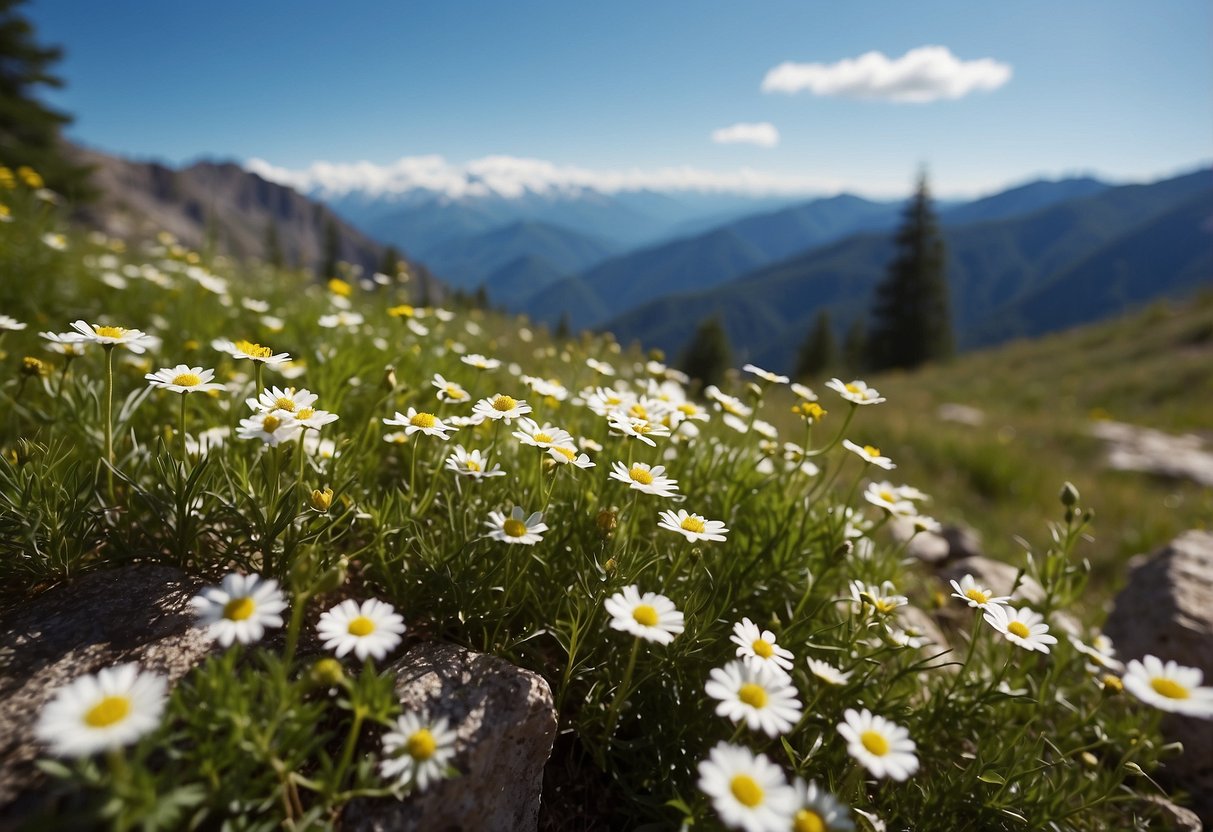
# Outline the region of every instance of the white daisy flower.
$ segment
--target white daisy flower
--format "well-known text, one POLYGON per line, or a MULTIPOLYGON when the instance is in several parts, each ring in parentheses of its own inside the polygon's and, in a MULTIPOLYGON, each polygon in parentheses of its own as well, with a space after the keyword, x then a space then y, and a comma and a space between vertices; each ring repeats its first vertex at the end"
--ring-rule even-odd
POLYGON ((437 389, 437 398, 441 401, 446 401, 461 402, 466 401, 470 398, 470 394, 459 384, 445 379, 441 374, 435 374, 431 382, 432 386, 437 389))
POLYGON ((848 808, 833 795, 820 787, 814 782, 807 782, 797 777, 792 785, 797 797, 797 807, 793 816, 791 828, 792 832, 854 832, 855 826, 850 817, 848 808))
POLYGON ((610 388, 597 387, 592 389, 588 388, 581 394, 586 406, 597 415, 604 417, 609 417, 614 413, 628 402, 632 394, 610 388))
POLYGON ((276 386, 264 389, 257 398, 248 398, 246 403, 253 412, 264 412, 283 411, 294 414, 306 408, 311 408, 318 399, 317 395, 305 389, 297 389, 292 387, 280 388, 276 386))
POLYGON ((885 510, 895 517, 906 517, 915 515, 917 511, 917 506, 903 495, 898 487, 893 485, 887 481, 869 483, 864 494, 865 499, 874 506, 885 510))
POLYGON ((232 572, 224 577, 219 586, 206 587, 190 600, 200 627, 205 627, 207 637, 217 641, 226 648, 236 641, 246 645, 261 640, 267 628, 283 627, 282 613, 288 606, 276 580, 261 578, 256 572, 246 576, 232 572))
MULTIPOLYGON (((587 454, 581 453, 579 456, 575 447, 569 447, 562 445, 555 445, 547 449, 550 456, 559 464, 569 464, 582 469, 586 469, 591 467, 595 467, 596 464, 590 460, 587 454)), ((569 441, 573 441, 570 436, 569 441)))
POLYGON ((189 455, 194 456, 204 455, 215 449, 222 447, 224 443, 230 436, 232 430, 225 426, 219 426, 202 431, 195 437, 187 434, 185 438, 186 450, 189 455))
POLYGON ((798 801, 797 792, 787 783, 783 770, 762 754, 756 755, 746 748, 721 742, 712 749, 708 758, 698 764, 699 788, 711 801, 714 809, 726 827, 752 832, 785 832, 791 828, 798 801))
POLYGON ((11 316, 0 314, 0 330, 13 331, 17 331, 24 330, 28 325, 21 322, 11 316))
POLYGON ((352 599, 347 599, 321 615, 316 628, 318 633, 324 640, 324 647, 333 650, 338 659, 353 651, 358 660, 365 660, 368 655, 379 661, 400 644, 405 628, 402 617, 396 613, 393 606, 377 599, 368 599, 360 605, 352 599))
POLYGON ((722 521, 708 520, 701 515, 689 513, 684 509, 679 509, 677 513, 667 510, 660 513, 659 527, 682 534, 690 543, 698 540, 715 541, 725 541, 728 530, 722 521))
POLYGON ((184 394, 198 392, 220 391, 225 389, 224 384, 213 382, 214 370, 187 366, 182 363, 173 368, 165 368, 153 373, 145 374, 145 378, 152 387, 184 394))
POLYGON ((630 585, 606 599, 603 606, 611 618, 610 627, 649 641, 654 641, 661 644, 668 644, 685 629, 684 616, 666 596, 651 592, 641 593, 636 585, 630 585))
POLYGON ((557 445, 569 446, 573 441, 572 436, 566 431, 545 423, 542 427, 532 419, 524 417, 518 420, 518 429, 513 432, 513 436, 523 444, 543 449, 547 449, 557 445))
POLYGON ((399 445, 406 444, 408 440, 408 436, 402 431, 395 431, 383 435, 383 440, 391 444, 395 444, 399 445))
POLYGON ((1140 660, 1130 660, 1122 680, 1124 689, 1140 700, 1161 710, 1186 716, 1213 719, 1213 687, 1202 687, 1203 675, 1202 669, 1183 666, 1172 660, 1165 662, 1153 655, 1146 655, 1140 660))
POLYGON ((35 736, 50 748, 51 753, 64 757, 82 757, 131 744, 159 727, 167 696, 167 680, 158 674, 141 672, 137 664, 131 663, 104 669, 97 674, 79 677, 59 689, 41 711, 35 729, 35 736))
POLYGON ((351 330, 355 330, 364 323, 364 316, 356 312, 339 311, 335 313, 321 316, 318 321, 319 326, 332 329, 340 327, 351 330))
POLYGON ((713 400, 720 410, 740 418, 747 419, 752 415, 752 408, 744 404, 741 400, 723 393, 713 384, 704 389, 704 395, 713 400))
POLYGON ((1125 669, 1124 663, 1115 658, 1115 649, 1111 639, 1102 633, 1095 636, 1090 646, 1073 635, 1069 635, 1069 640, 1076 650, 1091 659, 1101 668, 1112 670, 1118 673, 1123 673, 1125 669))
POLYGON ((745 364, 741 370, 752 374, 769 382, 779 384, 785 384, 789 382, 789 377, 776 374, 751 364, 745 364))
POLYGON ((263 314, 269 312, 270 308, 270 304, 266 301, 247 297, 241 299, 241 307, 258 314, 263 314))
POLYGON ((965 574, 958 583, 954 578, 949 582, 954 590, 952 596, 966 602, 972 608, 987 609, 989 605, 998 605, 1005 604, 1011 600, 1011 596, 995 596, 993 591, 979 584, 970 574, 965 574))
POLYGON ((296 421, 301 427, 314 430, 318 430, 322 426, 338 420, 339 416, 334 413, 309 407, 302 407, 294 414, 296 421))
POLYGON ((291 361, 289 354, 285 353, 274 354, 271 348, 245 340, 232 341, 225 339, 215 339, 210 343, 213 348, 230 356, 237 359, 246 359, 272 367, 279 367, 291 361))
POLYGON ((542 512, 535 512, 528 516, 520 506, 514 506, 509 517, 498 511, 490 512, 489 519, 484 523, 491 528, 487 536, 495 540, 515 544, 534 545, 542 540, 542 533, 547 531, 549 527, 542 521, 542 512))
POLYGON ((730 639, 737 647, 736 656, 753 659, 760 662, 771 664, 785 671, 792 669, 794 656, 791 651, 778 646, 774 633, 769 630, 762 630, 747 617, 733 626, 733 634, 730 639))
POLYGON ((533 410, 525 401, 520 401, 504 394, 498 394, 493 397, 482 399, 473 406, 473 415, 488 420, 503 420, 508 425, 513 419, 520 418, 533 410))
POLYGON ((457 733, 449 727, 447 718, 431 719, 428 714, 410 712, 399 716, 390 731, 383 735, 383 758, 379 765, 381 777, 402 786, 411 786, 422 792, 431 784, 444 778, 456 751, 457 733))
POLYGON ((802 715, 802 704, 796 697, 797 692, 789 676, 780 669, 762 661, 740 659, 732 661, 722 667, 712 669, 704 690, 709 696, 720 701, 715 713, 736 723, 744 720, 749 730, 760 731, 773 738, 792 729, 802 715))
POLYGON ((808 387, 798 383, 791 383, 790 388, 794 394, 804 401, 809 402, 814 402, 818 400, 818 397, 814 391, 808 387))
POLYGON ((917 771, 919 762, 915 753, 916 745, 906 729, 865 709, 859 712, 848 708, 844 713, 844 721, 836 727, 848 744, 848 753, 877 778, 889 777, 902 782, 917 771))
POLYGON ((608 363, 596 359, 588 356, 585 360, 585 364, 592 369, 601 374, 607 376, 612 376, 616 375, 616 371, 614 367, 608 363))
POLYGON ((885 470, 891 470, 897 467, 888 457, 882 456, 879 448, 874 446, 868 445, 861 446, 849 440, 843 440, 842 444, 844 447, 857 455, 867 463, 875 465, 885 470))
POLYGON ((260 439, 267 445, 275 447, 285 441, 290 441, 297 437, 302 428, 291 414, 280 412, 257 413, 240 421, 237 434, 240 439, 260 439))
POLYGON ((862 380, 855 380, 845 383, 837 378, 833 378, 825 384, 829 388, 836 391, 845 399, 857 405, 877 404, 886 401, 875 389, 871 388, 862 380))
POLYGON ((140 354, 153 346, 158 341, 154 337, 136 329, 128 329, 121 327, 90 324, 83 320, 78 320, 70 324, 77 336, 74 340, 90 342, 109 347, 118 346, 124 346, 133 353, 140 354))
POLYGON ((404 433, 408 436, 418 432, 422 433, 428 436, 435 436, 445 441, 449 439, 446 432, 455 430, 454 427, 445 423, 434 414, 418 411, 411 406, 406 414, 396 412, 394 418, 382 418, 383 425, 404 427, 404 433))
POLYGON ((1049 627, 1044 621, 1043 616, 1027 607, 1017 608, 1001 605, 992 605, 985 608, 984 619, 993 627, 1004 635, 1011 642, 1030 651, 1050 652, 1049 645, 1058 643, 1056 637, 1048 634, 1049 627))
POLYGON ((39 336, 49 342, 46 347, 49 351, 65 356, 78 357, 83 355, 86 344, 91 343, 79 337, 77 332, 59 334, 47 331, 39 333, 39 336))
POLYGON ((886 580, 880 585, 868 585, 859 580, 852 580, 849 586, 854 607, 858 612, 866 604, 872 606, 876 612, 886 615, 891 613, 898 607, 908 603, 908 597, 896 593, 895 585, 890 581, 886 580))
POLYGON ((468 354, 460 357, 463 363, 481 370, 492 370, 501 367, 501 361, 496 359, 491 359, 479 354, 468 354))
POLYGON ((58 251, 64 251, 67 247, 67 239, 65 235, 60 233, 52 233, 48 232, 41 236, 41 241, 48 247, 58 251))
POLYGON ((636 418, 625 415, 615 414, 610 417, 609 425, 611 429, 624 435, 638 439, 647 445, 655 447, 656 444, 651 437, 666 437, 670 435, 670 428, 660 423, 641 418, 636 418))
POLYGON ((304 436, 304 450, 310 456, 316 456, 323 460, 335 459, 341 455, 334 440, 326 438, 322 439, 317 433, 309 433, 304 436))
POLYGON ((807 663, 810 671, 817 677, 828 684, 836 686, 846 685, 855 671, 843 672, 830 664, 816 659, 808 658, 807 663))
POLYGON ((504 476, 506 472, 497 464, 490 467, 487 458, 478 450, 467 451, 462 445, 457 445, 455 449, 446 460, 445 467, 454 471, 458 474, 476 479, 504 476))
POLYGON ((622 462, 617 461, 613 463, 610 478, 626 483, 632 489, 645 493, 663 497, 673 497, 678 490, 677 481, 665 476, 665 466, 651 466, 642 462, 634 462, 630 468, 622 462))
POLYGON ((545 398, 551 398, 557 401, 565 401, 568 397, 568 390, 556 380, 523 375, 521 380, 526 384, 539 396, 545 398))

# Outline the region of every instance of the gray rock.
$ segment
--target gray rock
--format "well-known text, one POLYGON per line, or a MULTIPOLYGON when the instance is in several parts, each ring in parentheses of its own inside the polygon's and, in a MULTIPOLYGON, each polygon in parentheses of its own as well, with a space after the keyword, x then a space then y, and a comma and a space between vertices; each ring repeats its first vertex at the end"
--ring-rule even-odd
POLYGON ((1145 472, 1178 479, 1189 479, 1204 485, 1213 485, 1213 454, 1204 449, 1204 443, 1198 435, 1186 434, 1177 436, 1152 429, 1113 421, 1096 421, 1091 427, 1091 433, 1107 443, 1107 465, 1113 469, 1145 472))
POLYGON ((32 735, 37 716, 55 690, 76 678, 118 664, 135 661, 145 668, 168 676, 172 684, 202 660, 211 645, 195 625, 188 603, 200 585, 180 570, 166 566, 138 565, 115 570, 92 572, 41 595, 0 622, 0 816, 14 818, 37 807, 37 790, 44 779, 33 764, 44 753, 32 735))
MULTIPOLYGON (((1126 661, 1150 654, 1203 670, 1206 685, 1213 679, 1213 533, 1188 530, 1130 571, 1126 587, 1117 597, 1103 630, 1116 646, 1119 656, 1126 661)), ((1205 822, 1213 825, 1213 720, 1166 715, 1161 728, 1168 739, 1183 742, 1184 752, 1168 766, 1175 783, 1191 792, 1195 809, 1205 822)))
POLYGON ((1179 832, 1202 832, 1204 827, 1200 818, 1197 814, 1189 809, 1182 807, 1159 795, 1150 795, 1143 799, 1156 805, 1167 824, 1167 828, 1179 832))
POLYGON ((446 717, 456 730, 458 752, 453 763, 462 776, 435 784, 403 801, 384 799, 353 801, 343 813, 342 829, 362 832, 389 830, 435 832, 536 830, 544 769, 555 739, 557 720, 550 688, 542 677, 494 656, 478 654, 450 644, 428 643, 414 647, 392 666, 398 674, 397 691, 405 710, 426 710, 433 717, 446 717))
POLYGON ((962 559, 982 556, 983 550, 979 533, 969 526, 953 524, 944 525, 939 533, 921 532, 909 538, 913 531, 912 524, 908 519, 900 518, 893 523, 892 533, 901 540, 909 539, 907 546, 907 553, 925 563, 935 566, 962 559))

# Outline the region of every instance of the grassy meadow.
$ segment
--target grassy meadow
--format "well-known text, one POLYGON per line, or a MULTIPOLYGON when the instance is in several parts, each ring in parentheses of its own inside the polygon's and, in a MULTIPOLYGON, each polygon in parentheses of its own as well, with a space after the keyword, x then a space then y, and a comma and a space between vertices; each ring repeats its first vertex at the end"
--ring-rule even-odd
POLYGON ((392 800, 452 771, 446 728, 394 702, 389 661, 411 642, 439 638, 506 657, 548 679, 561 729, 546 775, 542 826, 551 829, 1123 829, 1159 828, 1156 779, 1176 750, 1160 740, 1158 715, 1173 704, 1138 667, 1123 668, 1097 639, 1101 611, 1088 595, 1087 557, 1106 586, 1123 557, 1196 522, 1209 498, 1194 489, 1101 471, 1098 443, 1083 432, 1092 410, 1168 429, 1197 428, 1208 389, 1192 383, 1209 349, 1210 303, 967 358, 911 376, 868 379, 886 402, 820 383, 798 401, 785 382, 748 371, 713 396, 693 397, 677 372, 595 335, 560 344, 518 321, 473 310, 412 308, 406 274, 321 281, 187 251, 168 240, 142 247, 71 232, 46 196, 18 182, 0 195, 0 313, 6 316, 0 389, 0 609, 12 609, 86 571, 149 562, 177 565, 215 587, 195 606, 217 645, 207 661, 171 689, 122 687, 96 703, 79 691, 36 716, 56 794, 53 811, 80 827, 330 829, 354 797, 392 800), (1014 558, 1013 533, 1033 542, 1032 577, 1046 590, 1032 610, 967 585, 956 593, 905 557, 885 528, 895 513, 931 529, 930 515, 979 527, 992 553, 1014 558), (941 645, 910 611, 947 603, 961 622, 941 645), (939 422, 935 408, 949 400, 983 409, 985 429, 939 422), (1160 348, 1189 338, 1190 367, 1160 348), (228 578, 259 574, 258 592, 228 578), (1147 516, 1176 493, 1177 506, 1147 516), (286 638, 258 644, 268 629, 286 638))

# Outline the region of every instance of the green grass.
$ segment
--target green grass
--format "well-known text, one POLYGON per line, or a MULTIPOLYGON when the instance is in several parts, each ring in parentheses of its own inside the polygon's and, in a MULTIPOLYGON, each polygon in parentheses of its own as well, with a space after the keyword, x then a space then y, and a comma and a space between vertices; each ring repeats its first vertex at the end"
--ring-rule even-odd
MULTIPOLYGON (((338 302, 325 287, 293 274, 211 260, 174 248, 133 252, 73 235, 62 252, 41 241, 60 221, 55 212, 20 190, 8 195, 15 221, 0 225, 0 309, 31 327, 5 335, 0 423, 0 580, 6 606, 18 605, 84 571, 142 562, 172 563, 215 583, 228 572, 259 572, 281 582, 290 605, 287 645, 341 599, 382 598, 405 616, 408 640, 439 638, 501 655, 546 677, 558 706, 561 734, 546 776, 545 828, 718 828, 719 817, 698 785, 700 764, 720 742, 765 755, 787 776, 814 780, 848 806, 877 814, 895 829, 1146 829, 1154 819, 1152 780, 1169 754, 1157 732, 1158 715, 1133 698, 1101 691, 1065 637, 1046 655, 1018 649, 956 602, 973 625, 947 634, 957 648, 905 646, 897 612, 873 603, 885 580, 918 606, 932 607, 940 587, 929 574, 907 566, 883 529, 887 517, 858 496, 874 472, 838 444, 849 406, 832 394, 811 448, 819 475, 788 470, 780 457, 762 474, 763 442, 725 426, 717 411, 695 437, 684 426, 652 446, 620 435, 573 397, 586 386, 618 383, 680 399, 667 373, 599 336, 558 344, 514 321, 461 309, 449 321, 426 309, 417 329, 387 311, 408 299, 407 283, 353 291, 350 304, 366 321, 353 328, 323 329, 317 321, 338 302), (249 338, 295 356, 305 372, 289 382, 267 368, 264 383, 305 387, 341 419, 320 431, 338 451, 332 458, 302 454, 297 440, 275 448, 233 435, 203 456, 182 456, 178 394, 148 388, 142 374, 180 362, 214 369, 231 389, 187 400, 187 432, 239 424, 256 389, 251 368, 208 347, 213 338, 249 338), (734 656, 733 627, 748 616, 796 656, 790 679, 804 708, 772 737, 718 717, 704 683, 734 656), (496 422, 461 428, 449 442, 417 434, 401 445, 385 443, 383 419, 413 406, 444 419, 468 415, 471 406, 438 401, 430 381, 436 372, 467 387, 473 400, 503 392, 530 402, 536 416, 591 442, 592 469, 559 464, 496 422), (163 342, 144 357, 114 350, 114 462, 106 461, 106 354, 95 345, 69 365, 48 356, 37 330, 63 331, 75 319, 153 331, 163 342), (904 726, 917 744, 918 773, 901 783, 868 775, 837 731, 848 710, 862 707, 904 726), (666 595, 685 616, 685 629, 667 645, 644 641, 610 626, 606 601, 632 585, 666 595), (664 464, 686 502, 641 493, 608 477, 611 461, 664 464), (534 547, 486 537, 490 511, 543 511, 548 530, 534 547), (658 526, 658 511, 682 507, 728 525, 727 540, 692 543, 658 526), (476 482, 443 467, 455 441, 488 452, 510 475, 476 482), (842 685, 828 685, 808 670, 811 657, 851 673, 842 685), (529 390, 524 375, 561 381, 569 398, 529 390), (478 371, 459 359, 475 351, 504 361, 500 369, 478 371), (327 511, 316 510, 311 493, 328 487, 336 493, 327 511), (284 327, 269 327, 249 301, 264 301, 284 327), (26 355, 49 360, 49 373, 24 372, 26 355), (598 376, 585 359, 608 360, 619 376, 598 376), (853 581, 871 588, 856 600, 853 581)), ((383 663, 345 661, 339 678, 317 683, 319 653, 245 645, 216 652, 173 689, 162 724, 123 752, 45 765, 61 782, 56 811, 77 813, 81 826, 327 828, 355 796, 389 800, 410 788, 379 777, 383 733, 401 710, 383 663)), ((1082 511, 1051 527, 1061 479, 1073 479, 1098 509, 1106 476, 1037 462, 1064 442, 1095 458, 1073 419, 1047 427, 1060 397, 1018 392, 1014 437, 938 429, 932 398, 978 385, 981 370, 948 381, 956 367, 880 382, 891 403, 855 409, 845 435, 885 446, 945 517, 1013 510, 1036 547, 1033 572, 1048 590, 1038 610, 1097 622, 1100 611, 1087 603, 1082 511)), ((764 420, 787 409, 778 390, 735 385, 732 390, 764 420)))

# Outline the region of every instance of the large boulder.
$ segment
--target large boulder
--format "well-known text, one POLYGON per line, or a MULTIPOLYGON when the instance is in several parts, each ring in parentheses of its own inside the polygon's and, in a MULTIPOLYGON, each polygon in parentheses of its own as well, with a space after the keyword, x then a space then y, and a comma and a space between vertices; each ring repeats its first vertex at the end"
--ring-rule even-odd
MULTIPOLYGON (((1103 630, 1125 661, 1150 654, 1203 670, 1206 685, 1213 683, 1213 533, 1189 530, 1138 564, 1130 572, 1125 589, 1119 593, 1103 630)), ((1184 744, 1184 753, 1170 764, 1172 778, 1192 794, 1194 807, 1207 824, 1213 825, 1213 720, 1167 715, 1161 726, 1166 737, 1184 744)))
POLYGON ((92 572, 43 594, 0 621, 0 817, 16 818, 38 807, 38 791, 44 779, 33 763, 45 753, 32 736, 38 715, 55 690, 78 677, 113 665, 133 661, 176 682, 203 659, 210 646, 202 631, 194 626, 194 618, 188 603, 200 585, 176 568, 153 565, 136 565, 114 570, 92 572))
POLYGON ((392 666, 398 676, 396 688, 404 710, 425 710, 433 717, 446 717, 457 734, 457 754, 453 763, 462 776, 434 784, 425 791, 399 801, 387 799, 357 800, 348 805, 342 817, 342 829, 363 832, 408 831, 449 832, 468 830, 510 832, 537 828, 544 767, 556 736, 557 720, 550 689, 543 677, 490 655, 475 653, 453 645, 426 642, 412 648, 392 666))

